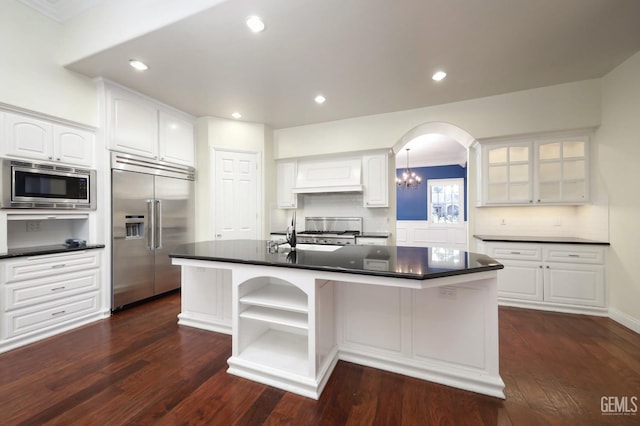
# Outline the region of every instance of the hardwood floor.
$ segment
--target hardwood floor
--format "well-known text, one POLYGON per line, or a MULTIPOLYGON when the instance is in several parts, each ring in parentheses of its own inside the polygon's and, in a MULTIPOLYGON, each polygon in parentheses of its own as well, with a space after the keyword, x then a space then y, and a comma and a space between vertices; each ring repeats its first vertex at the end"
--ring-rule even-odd
POLYGON ((625 416, 602 415, 601 397, 640 397, 640 336, 608 319, 506 308, 500 308, 500 361, 507 399, 501 400, 345 362, 339 362, 321 398, 316 401, 226 374, 226 361, 231 352, 231 340, 229 336, 176 325, 176 316, 180 308, 179 295, 175 294, 116 314, 109 319, 0 355, 0 425, 26 424, 103 425, 137 424, 150 425, 204 424, 209 425, 418 425, 439 424, 462 425, 541 425, 640 424, 640 413, 625 416))

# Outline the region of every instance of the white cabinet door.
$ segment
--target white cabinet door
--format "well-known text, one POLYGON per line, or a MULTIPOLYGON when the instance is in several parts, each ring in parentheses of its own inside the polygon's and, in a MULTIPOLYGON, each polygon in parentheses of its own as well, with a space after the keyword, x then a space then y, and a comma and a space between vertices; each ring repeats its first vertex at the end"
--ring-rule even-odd
POLYGON ((86 166, 89 167, 94 167, 94 135, 90 132, 59 125, 54 125, 53 130, 54 152, 54 160, 66 163, 86 166))
POLYGON ((195 165, 194 150, 194 128, 193 123, 175 115, 165 111, 159 111, 159 148, 160 160, 191 166, 195 165))
POLYGON ((152 158, 158 158, 158 111, 155 105, 141 98, 120 90, 110 89, 108 102, 109 108, 109 118, 110 128, 108 144, 110 149, 152 158))
POLYGON ((389 191, 388 170, 388 156, 385 154, 378 154, 376 155, 367 155, 363 156, 363 172, 364 192, 363 203, 365 207, 388 207, 388 195, 389 191))
POLYGON ((484 184, 483 193, 483 200, 485 204, 529 204, 533 202, 532 181, 532 151, 530 142, 491 146, 487 147, 483 156, 483 163, 482 167, 484 184))
POLYGON ((577 305, 582 305, 603 307, 605 303, 604 272, 604 267, 600 265, 591 265, 563 263, 550 263, 545 265, 544 272, 544 300, 550 302, 577 305))
POLYGON ((587 158, 588 140, 586 136, 546 141, 537 141, 535 145, 536 163, 536 177, 535 198, 537 203, 565 203, 570 202, 583 203, 588 201, 588 167, 587 158))
POLYGON ((506 267, 498 272, 498 295, 503 298, 527 300, 543 301, 543 271, 542 264, 537 262, 505 260, 499 260, 506 267))
POLYGON ((53 145, 52 140, 53 128, 53 124, 42 120, 10 113, 6 113, 5 117, 6 141, 6 154, 10 156, 15 156, 45 160, 53 160, 53 145))
POLYGON ((297 194, 293 193, 293 189, 296 183, 297 165, 297 161, 280 161, 277 165, 277 200, 278 208, 286 209, 297 208, 297 194))

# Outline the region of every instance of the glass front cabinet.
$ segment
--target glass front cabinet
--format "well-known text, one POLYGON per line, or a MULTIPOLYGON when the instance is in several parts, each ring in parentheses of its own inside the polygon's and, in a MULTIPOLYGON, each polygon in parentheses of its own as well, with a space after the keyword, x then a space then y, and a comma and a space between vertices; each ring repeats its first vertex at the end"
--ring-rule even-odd
POLYGON ((587 136, 547 141, 535 141, 536 171, 537 182, 535 198, 538 203, 583 203, 588 201, 588 191, 587 136))
POLYGON ((540 204, 581 204, 589 201, 589 175, 588 154, 589 138, 586 134, 555 138, 540 138, 523 140, 480 143, 479 149, 479 196, 478 200, 480 205, 517 205, 540 204))

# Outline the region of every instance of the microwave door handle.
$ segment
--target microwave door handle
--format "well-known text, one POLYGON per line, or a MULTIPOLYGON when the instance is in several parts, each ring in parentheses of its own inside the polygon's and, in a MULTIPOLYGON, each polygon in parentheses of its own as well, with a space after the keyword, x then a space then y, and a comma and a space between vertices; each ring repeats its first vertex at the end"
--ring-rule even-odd
POLYGON ((154 215, 153 200, 147 200, 147 222, 146 220, 147 228, 147 248, 154 251, 155 243, 155 220, 154 215))
POLYGON ((162 228, 163 224, 162 209, 162 200, 155 200, 154 205, 155 203, 155 213, 154 217, 155 223, 154 240, 154 249, 162 249, 162 228))

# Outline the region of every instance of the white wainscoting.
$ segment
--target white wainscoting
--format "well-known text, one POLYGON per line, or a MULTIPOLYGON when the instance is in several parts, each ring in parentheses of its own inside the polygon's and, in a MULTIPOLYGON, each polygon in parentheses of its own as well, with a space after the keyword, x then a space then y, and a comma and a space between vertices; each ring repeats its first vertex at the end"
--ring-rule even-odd
POLYGON ((467 233, 467 222, 457 225, 444 225, 440 224, 434 225, 427 221, 402 221, 398 220, 396 223, 396 245, 401 246, 442 247, 460 249, 458 250, 468 251, 467 233))

